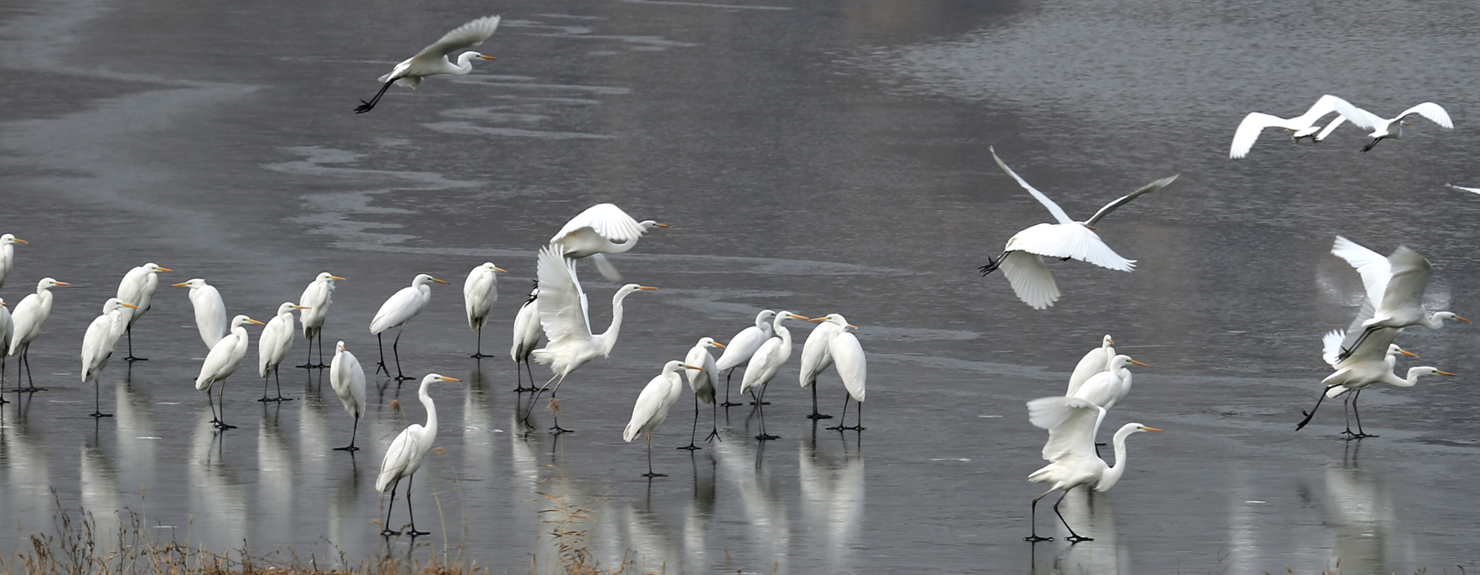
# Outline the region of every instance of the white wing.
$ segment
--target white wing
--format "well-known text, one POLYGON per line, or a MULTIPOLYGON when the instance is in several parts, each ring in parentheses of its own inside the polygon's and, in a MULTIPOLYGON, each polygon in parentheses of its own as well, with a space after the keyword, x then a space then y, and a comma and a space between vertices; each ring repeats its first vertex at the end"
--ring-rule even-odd
POLYGON ((1313 138, 1316 143, 1322 141, 1332 132, 1341 125, 1347 122, 1347 117, 1339 115, 1313 138))
POLYGON ((1446 187, 1457 190, 1462 191, 1473 193, 1480 194, 1480 188, 1476 188, 1455 186, 1449 183, 1445 183, 1446 187))
POLYGON ((769 379, 765 377, 776 357, 779 357, 779 351, 783 341, 780 337, 773 337, 766 340, 762 345, 751 357, 748 363, 742 379, 741 393, 746 393, 753 387, 768 383, 769 379))
POLYGON ((1346 330, 1337 330, 1329 331, 1322 339, 1323 350, 1322 357, 1325 362, 1334 368, 1339 362, 1338 357, 1341 353, 1342 343, 1345 338, 1346 330))
POLYGON ((207 346, 212 348, 228 333, 230 326, 223 300, 219 292, 214 286, 204 285, 193 292, 190 298, 193 304, 196 322, 200 335, 207 346))
POLYGON ((539 297, 538 309, 542 326, 549 344, 553 346, 570 338, 589 339, 592 335, 587 314, 585 295, 575 275, 573 261, 564 258, 560 245, 550 244, 540 250, 538 263, 539 297))
POLYGON ((1368 299, 1375 306, 1380 305, 1392 274, 1389 258, 1338 235, 1333 245, 1331 253, 1343 259, 1356 269, 1362 278, 1368 299))
POLYGON ((398 291, 385 301, 375 315, 370 326, 371 333, 378 334, 386 330, 402 325, 417 315, 422 308, 421 293, 415 286, 408 286, 398 291))
MULTIPOLYGON (((275 316, 267 322, 259 336, 258 344, 259 360, 259 377, 267 377, 270 364, 280 363, 293 340, 292 336, 293 326, 284 322, 282 316, 275 316)), ((287 315, 288 321, 292 322, 292 315, 287 315)))
POLYGON ((806 388, 814 384, 818 375, 834 362, 829 352, 829 343, 838 333, 840 326, 827 322, 823 322, 813 329, 805 341, 800 360, 799 382, 801 387, 806 388))
POLYGON ((1378 309, 1391 310, 1406 305, 1421 305, 1425 291, 1433 271, 1432 264, 1421 255, 1405 246, 1399 246, 1388 258, 1392 269, 1391 277, 1381 300, 1383 304, 1378 309))
POLYGON ((357 358, 347 350, 337 355, 331 363, 331 385, 346 411, 358 420, 363 414, 365 403, 365 374, 363 368, 357 358))
POLYGON ((717 361, 718 370, 727 370, 748 362, 753 355, 767 339, 766 333, 756 326, 749 326, 740 332, 727 343, 721 356, 717 361))
POLYGON ((595 253, 588 257, 597 265, 599 273, 608 280, 614 282, 622 282, 622 276, 603 253, 595 253))
POLYGON ((1400 120, 1408 115, 1416 113, 1436 123, 1445 128, 1452 129, 1454 124, 1444 108, 1437 104, 1430 102, 1426 102, 1406 110, 1395 119, 1400 120))
POLYGON ((469 327, 475 330, 481 327, 491 308, 492 302, 497 300, 495 272, 480 265, 471 271, 463 287, 465 306, 469 327))
POLYGON ((718 371, 714 358, 709 352, 707 346, 697 345, 689 351, 684 360, 686 364, 704 368, 700 370, 685 369, 690 388, 702 403, 707 405, 714 403, 715 393, 715 384, 717 380, 718 371))
POLYGON ((1052 305, 1060 297, 1060 293, 1041 256, 1023 251, 1012 251, 1001 261, 1000 268, 1009 281, 1017 296, 1025 303, 1036 309, 1044 309, 1052 305))
POLYGON ((866 359, 864 352, 855 335, 845 330, 831 339, 828 347, 838 373, 851 397, 861 403, 865 401, 866 381, 867 374, 866 359))
POLYGON ((468 22, 449 32, 436 42, 419 51, 413 58, 420 58, 428 56, 444 57, 454 51, 461 49, 479 45, 494 33, 500 21, 500 16, 486 16, 468 22))
POLYGON ((1077 391, 1084 383, 1096 374, 1104 372, 1108 369, 1110 359, 1115 355, 1113 351, 1107 352, 1103 346, 1092 349, 1086 353, 1079 362, 1071 375, 1065 396, 1074 396, 1077 391))
POLYGON ((81 359, 82 363, 81 380, 85 383, 91 380, 93 370, 98 369, 99 359, 111 350, 103 349, 112 323, 109 317, 105 314, 94 319, 86 330, 81 351, 81 359))
POLYGON ((1044 256, 1059 258, 1072 258, 1115 270, 1130 272, 1134 267, 1134 260, 1128 260, 1119 255, 1106 245, 1093 230, 1080 223, 1058 224, 1049 224, 1045 223, 1036 225, 1019 232, 1008 241, 1005 250, 1020 250, 1044 256))
POLYGON ((422 425, 418 424, 411 424, 394 439, 383 459, 376 483, 376 490, 384 494, 401 477, 419 450, 417 445, 422 425))
POLYGON ((1049 439, 1042 449, 1042 458, 1048 461, 1056 461, 1067 456, 1095 457, 1093 442, 1098 429, 1098 423, 1105 410, 1083 399, 1055 396, 1028 401, 1030 421, 1033 425, 1050 431, 1049 439))
POLYGON ((624 441, 629 442, 643 433, 652 429, 666 417, 666 413, 659 414, 665 402, 666 396, 670 387, 664 375, 660 374, 652 379, 641 392, 634 406, 632 414, 628 424, 624 427, 623 436, 624 441))
POLYGON ((1294 130, 1302 130, 1313 125, 1323 117, 1335 110, 1336 101, 1345 101, 1331 95, 1323 95, 1314 105, 1303 114, 1294 118, 1287 119, 1256 112, 1248 114, 1237 128, 1233 142, 1230 148, 1230 157, 1235 159, 1245 157, 1263 129, 1270 127, 1279 127, 1294 130))
POLYGON ((571 219, 551 240, 552 244, 568 234, 584 228, 589 228, 607 240, 616 243, 621 243, 639 238, 645 231, 635 219, 613 204, 605 203, 592 206, 571 219))
POLYGON ((989 146, 989 150, 998 164, 1003 169, 1050 211, 1058 223, 1063 224, 1075 223, 1060 207, 1041 192, 1034 188, 1014 172, 995 154, 995 150, 989 146))
POLYGON ((1090 218, 1083 223, 1087 226, 1093 226, 1101 219, 1112 211, 1120 207, 1142 195, 1156 191, 1168 185, 1177 179, 1180 174, 1161 179, 1151 183, 1125 196, 1123 196, 1107 204, 1098 211, 1090 218))
POLYGON ((1385 125, 1387 121, 1366 110, 1357 107, 1344 100, 1338 98, 1334 103, 1336 111, 1356 125, 1362 128, 1370 130, 1375 130, 1380 126, 1385 125))

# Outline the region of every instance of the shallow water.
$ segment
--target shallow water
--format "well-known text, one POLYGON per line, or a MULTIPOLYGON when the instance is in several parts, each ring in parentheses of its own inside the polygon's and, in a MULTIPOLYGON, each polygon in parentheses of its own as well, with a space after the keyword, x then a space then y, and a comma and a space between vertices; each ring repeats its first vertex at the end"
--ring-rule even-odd
MULTIPOLYGON (((413 386, 378 381, 357 456, 329 450, 346 442, 351 424, 318 371, 284 368, 285 404, 258 404, 255 347, 227 387, 228 432, 216 433, 192 381, 203 355, 184 290, 162 288, 133 342, 147 363, 113 362, 104 373, 104 409, 117 417, 93 421, 76 369, 80 336, 128 268, 150 260, 176 270, 164 284, 201 276, 220 288, 231 311, 265 319, 323 269, 343 276, 324 332, 373 364, 375 339, 364 329, 380 302, 420 272, 450 280, 405 331, 407 373, 438 372, 466 381, 433 386, 442 431, 413 498, 426 544, 455 547, 498 572, 550 554, 544 493, 592 510, 592 548, 609 563, 632 551, 647 568, 797 572, 1229 572, 1317 571, 1340 558, 1343 572, 1410 572, 1476 560, 1469 501, 1480 462, 1474 326, 1404 333, 1403 345, 1461 378, 1364 393, 1364 424, 1381 438, 1341 442, 1341 414, 1329 404, 1307 430, 1291 431, 1318 391, 1320 333, 1347 325, 1361 292, 1356 274, 1327 252, 1336 233, 1385 252, 1406 243, 1436 264, 1428 303, 1473 316, 1480 269, 1472 248, 1480 201, 1441 184, 1480 186, 1469 84, 1480 12, 1466 3, 1378 3, 1343 11, 1264 2, 1230 8, 1148 0, 1093 7, 1061 2, 847 2, 816 6, 644 1, 500 4, 503 22, 473 74, 391 91, 371 114, 349 113, 387 67, 488 6, 460 1, 414 11, 397 4, 19 2, 0 8, 0 51, 12 79, 0 91, 5 230, 25 239, 2 294, 13 307, 43 275, 68 281, 31 356, 40 393, 0 407, 0 524, 18 537, 50 529, 57 506, 85 506, 107 521, 120 508, 143 512, 160 533, 212 546, 363 556, 430 552, 376 536, 386 500, 372 489, 380 455, 406 422, 424 419, 413 386), (536 433, 521 433, 510 360, 473 360, 458 289, 469 268, 488 259, 507 269, 483 349, 507 350, 510 324, 534 274, 534 250, 578 210, 605 200, 670 225, 612 261, 629 279, 663 289, 631 296, 617 351, 578 370, 561 390, 562 437, 544 434, 551 413, 535 409, 536 433), (719 411, 723 441, 686 453, 687 396, 654 437, 654 465, 669 477, 644 480, 644 446, 619 441, 640 386, 706 334, 726 342, 763 308, 848 316, 870 357, 867 432, 841 434, 812 427, 792 370, 774 380, 767 429, 783 439, 759 446, 748 407, 719 411), (1131 439, 1128 474, 1111 493, 1066 498, 1064 515, 1096 541, 1024 544, 1043 432, 1027 425, 1023 401, 1059 392, 1077 358, 1107 332, 1141 362, 1134 392, 1105 425, 1136 421, 1168 430, 1131 439), (1130 275, 1070 262, 1051 266, 1065 297, 1045 312, 1018 303, 1004 279, 975 272, 1011 234, 1049 216, 989 160, 988 146, 1077 218, 1150 181, 1181 172, 1178 182, 1115 213, 1098 226, 1110 245, 1139 264, 1130 275), (1387 114, 1428 99, 1447 106, 1457 130, 1425 123, 1363 155, 1355 129, 1312 147, 1267 134, 1244 161, 1225 157, 1234 126, 1248 110, 1294 116, 1325 92, 1387 114)), ((613 286, 587 277, 594 324, 606 324, 613 286)), ((837 414, 841 388, 832 374, 822 380, 823 411, 837 414)))

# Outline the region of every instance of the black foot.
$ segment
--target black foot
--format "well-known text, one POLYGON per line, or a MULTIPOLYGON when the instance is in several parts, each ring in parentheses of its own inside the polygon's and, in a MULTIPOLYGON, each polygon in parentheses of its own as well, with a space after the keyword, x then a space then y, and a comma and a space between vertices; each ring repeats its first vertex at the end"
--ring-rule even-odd
POLYGON ((350 446, 333 448, 333 450, 346 451, 350 452, 357 451, 361 448, 352 445, 350 446))
POLYGON ((833 418, 833 416, 819 413, 814 411, 813 413, 808 415, 807 418, 812 420, 829 419, 833 418))
POLYGON ((1066 540, 1072 543, 1076 543, 1086 541, 1093 541, 1094 539, 1089 537, 1085 537, 1076 535, 1072 535, 1066 538, 1066 540))
POLYGON ((237 426, 226 424, 222 422, 216 422, 214 426, 221 430, 233 429, 237 428, 237 426))
POLYGON ((388 537, 391 536, 396 536, 400 535, 400 532, 395 531, 388 529, 381 530, 380 535, 388 537))
POLYGON ((712 443, 715 439, 720 437, 716 429, 708 435, 705 440, 708 443, 712 443))
POLYGON ((838 430, 846 430, 861 431, 866 430, 866 427, 859 425, 853 426, 840 426, 838 430))
POLYGON ((468 357, 475 358, 479 358, 479 359, 487 357, 494 357, 494 354, 486 354, 476 353, 471 355, 468 357))
MULTIPOLYGON (((769 405, 772 403, 768 402, 760 402, 759 405, 769 405)), ((753 406, 758 404, 757 403, 753 401, 748 404, 753 406)), ((741 405, 739 404, 734 404, 737 405, 741 405)))
POLYGON ((91 413, 90 416, 96 418, 113 417, 113 414, 107 414, 99 412, 91 413))
POLYGON ((1345 439, 1349 441, 1352 440, 1356 440, 1371 437, 1379 437, 1378 435, 1372 434, 1358 433, 1354 433, 1348 430, 1342 432, 1341 436, 1342 435, 1346 436, 1345 439))
POLYGON ((293 401, 294 399, 295 398, 291 398, 282 396, 279 396, 275 398, 274 397, 273 401, 282 402, 289 401, 293 401))
POLYGON ((406 376, 402 374, 395 377, 396 381, 405 381, 414 380, 415 378, 410 376, 406 376))
POLYGON ((561 427, 557 424, 548 429, 550 431, 555 434, 559 434, 564 433, 573 432, 574 430, 561 427))
POLYGON ((357 106, 353 111, 357 114, 362 114, 367 112, 373 109, 374 105, 366 101, 361 100, 361 105, 357 106))
POLYGON ((3 396, 0 396, 0 405, 4 405, 5 404, 10 403, 10 401, 3 398, 3 396))
POLYGON ((703 449, 691 442, 691 445, 679 447, 675 449, 682 450, 687 450, 692 451, 699 450, 703 449))
POLYGON ((730 402, 726 401, 719 404, 721 407, 725 407, 740 406, 745 404, 736 402, 730 402))
POLYGON ((982 276, 986 276, 999 268, 1000 262, 997 260, 989 256, 987 265, 981 266, 978 269, 982 276))
POLYGON ((1025 537, 1025 541, 1036 543, 1037 542, 1052 541, 1055 539, 1052 537, 1046 537, 1033 535, 1028 537, 1025 537))
POLYGON ((129 356, 124 358, 125 360, 130 362, 139 361, 148 361, 148 358, 129 356))
POLYGON ((48 390, 45 388, 40 388, 32 386, 30 387, 24 388, 16 390, 17 393, 31 393, 43 391, 48 390))
POLYGON ((376 374, 384 373, 388 375, 388 369, 383 362, 377 362, 376 374))
POLYGON ((421 531, 416 531, 414 527, 413 527, 404 534, 414 537, 426 535, 430 534, 429 532, 421 531))
POLYGON ((256 401, 261 402, 273 402, 278 401, 280 400, 273 399, 266 396, 263 397, 256 401))
POLYGON ((517 387, 509 391, 519 393, 537 391, 537 388, 531 386, 527 388, 525 387, 517 387))
POLYGON ((659 473, 652 472, 642 474, 643 477, 653 478, 651 477, 667 477, 667 475, 659 473))
POLYGON ((781 437, 773 435, 766 434, 762 434, 755 436, 755 439, 762 441, 766 441, 778 439, 781 437))

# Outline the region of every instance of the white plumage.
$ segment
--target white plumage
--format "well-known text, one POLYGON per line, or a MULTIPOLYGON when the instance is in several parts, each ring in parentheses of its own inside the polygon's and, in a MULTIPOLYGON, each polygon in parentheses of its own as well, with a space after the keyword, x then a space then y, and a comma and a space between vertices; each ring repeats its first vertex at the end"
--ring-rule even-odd
MULTIPOLYGON (((51 312, 54 295, 50 291, 51 287, 71 285, 48 277, 39 281, 35 293, 27 295, 16 307, 12 319, 12 335, 6 356, 10 357, 21 356, 20 363, 29 369, 28 353, 30 344, 39 336, 51 312)), ((17 386, 19 391, 38 391, 33 382, 28 379, 29 387, 25 389, 19 388, 20 370, 18 365, 17 386)))
POLYGON ((102 314, 91 322, 84 335, 81 351, 81 379, 84 384, 88 381, 95 381, 95 408, 94 417, 105 417, 111 415, 100 413, 100 374, 109 361, 119 339, 125 331, 128 320, 126 314, 134 306, 117 298, 111 298, 104 303, 102 314))
POLYGON ((332 300, 332 295, 336 288, 335 281, 345 281, 345 278, 334 275, 328 272, 321 272, 304 290, 298 301, 301 306, 299 317, 303 335, 310 345, 309 349, 310 355, 313 349, 312 342, 319 340, 319 364, 313 364, 311 354, 303 367, 323 367, 322 340, 322 332, 332 300))
MULTIPOLYGON (((1299 116, 1288 119, 1257 112, 1250 113, 1242 120, 1236 130, 1230 149, 1230 158, 1235 159, 1242 158, 1246 156, 1264 129, 1271 127, 1276 127, 1295 132, 1291 138, 1296 140, 1314 135, 1314 127, 1323 117, 1336 112, 1336 101, 1345 101, 1333 95, 1323 95, 1304 113, 1299 116)), ((1321 135, 1315 137, 1316 141, 1324 139, 1325 134, 1342 122, 1343 118, 1338 117, 1321 135)))
POLYGON ((651 431, 665 420, 670 409, 682 394, 684 376, 680 374, 680 370, 689 370, 701 368, 675 360, 666 363, 658 376, 654 377, 641 391, 633 409, 632 415, 623 432, 623 440, 629 443, 638 436, 647 435, 649 471, 645 476, 663 476, 652 471, 651 462, 651 431))
POLYGON ((757 437, 760 441, 778 438, 765 432, 763 412, 764 392, 766 386, 779 372, 792 353, 792 338, 789 330, 782 326, 782 322, 788 319, 798 319, 810 322, 810 318, 783 311, 777 313, 772 323, 773 336, 765 341, 749 360, 742 381, 741 394, 749 393, 753 389, 759 389, 755 399, 756 405, 760 413, 761 429, 757 437))
POLYGON ((14 251, 13 244, 18 243, 29 243, 24 240, 18 239, 12 234, 7 233, 0 236, 0 287, 1 289, 13 269, 14 257, 14 251))
POLYGON ((366 376, 358 359, 347 350, 343 341, 336 343, 336 350, 330 365, 330 384, 345 409, 355 419, 351 442, 348 447, 334 448, 338 450, 354 451, 359 449, 354 445, 359 420, 363 417, 366 407, 366 376))
MULTIPOLYGON (((1050 489, 1033 500, 1032 509, 1036 517, 1036 502, 1054 491, 1066 492, 1080 486, 1092 486, 1097 491, 1104 492, 1113 487, 1126 471, 1126 457, 1125 438, 1134 433, 1162 431, 1136 423, 1127 423, 1116 432, 1113 441, 1116 463, 1111 467, 1095 454, 1094 440, 1105 409, 1080 398, 1055 396, 1037 399, 1027 403, 1031 423, 1036 427, 1049 430, 1050 435, 1041 452, 1043 458, 1050 464, 1028 475, 1029 482, 1050 484, 1050 489)), ((1065 522, 1071 534, 1070 541, 1091 540, 1080 536, 1065 522)), ((1036 522, 1029 540, 1034 541, 1052 539, 1036 536, 1036 522)), ((1057 513, 1057 501, 1054 506, 1057 513)))
POLYGON ((1114 342, 1110 335, 1106 334, 1102 341, 1102 346, 1091 350, 1083 356, 1072 373, 1067 387, 1066 396, 1074 396, 1076 391, 1091 377, 1098 373, 1109 370, 1110 360, 1116 355, 1113 346, 1114 342))
MULTIPOLYGON (((455 378, 445 377, 435 373, 426 375, 422 380, 417 394, 427 413, 427 421, 425 425, 413 423, 406 428, 392 441, 382 461, 375 485, 377 492, 390 493, 392 506, 388 506, 383 534, 397 534, 390 527, 389 519, 394 500, 394 491, 401 480, 406 479, 408 484, 404 494, 409 507, 412 475, 423 465, 425 456, 432 449, 438 429, 438 423, 435 405, 428 392, 430 383, 437 381, 461 381, 455 378)), ((416 531, 413 517, 410 535, 426 534, 416 531)))
POLYGON ((196 324, 201 338, 208 349, 214 349, 215 344, 225 337, 229 328, 227 314, 223 299, 217 289, 198 277, 184 282, 171 284, 171 287, 188 287, 196 324))
MULTIPOLYGON (((1470 321, 1450 312, 1429 313, 1422 304, 1425 291, 1433 271, 1432 265, 1422 256, 1405 246, 1400 246, 1387 257, 1337 235, 1331 253, 1345 260, 1357 270, 1362 279, 1370 309, 1371 316, 1362 323, 1360 331, 1354 325, 1345 336, 1352 341, 1344 343, 1343 348, 1347 349, 1366 338, 1377 328, 1401 328, 1420 324, 1430 329, 1440 329, 1445 318, 1466 322, 1470 321)), ((1337 358, 1344 359, 1347 354, 1344 350, 1337 358)), ((1377 353, 1387 348, 1381 345, 1377 353)))
POLYGON ((131 330, 134 324, 150 310, 158 285, 157 273, 174 271, 151 262, 130 269, 121 280, 115 297, 125 303, 130 304, 133 308, 125 307, 123 313, 126 323, 125 331, 129 336, 129 358, 134 360, 131 349, 131 330))
POLYGON ((516 363, 516 378, 521 363, 529 374, 530 378, 530 384, 529 388, 524 388, 522 377, 517 380, 516 391, 535 390, 532 371, 529 367, 529 361, 543 334, 540 320, 538 298, 540 290, 536 287, 532 289, 528 297, 517 312, 514 322, 510 354, 511 359, 516 363))
POLYGON ((399 364, 398 347, 401 331, 406 323, 420 313, 423 308, 429 303, 431 292, 428 282, 448 284, 427 274, 417 274, 409 286, 398 291, 385 301, 374 316, 370 325, 370 331, 377 336, 380 358, 377 371, 384 370, 389 374, 383 358, 383 345, 380 336, 387 329, 398 328, 398 332, 393 343, 393 353, 398 369, 397 379, 412 379, 404 375, 399 364))
POLYGON ((485 262, 471 270, 463 286, 465 309, 469 327, 477 332, 478 346, 473 358, 485 357, 481 352, 481 329, 491 309, 492 303, 497 301, 497 273, 506 271, 490 262, 485 262))
POLYGON ((384 84, 377 94, 369 101, 363 101, 355 110, 356 114, 371 111, 392 83, 415 89, 424 77, 441 74, 466 75, 472 71, 471 59, 497 60, 473 51, 462 53, 455 64, 448 60, 447 56, 457 50, 480 45, 495 32, 500 21, 500 16, 486 16, 469 21, 447 33, 436 42, 426 47, 413 56, 399 63, 388 73, 377 79, 384 84))
POLYGON ((273 318, 268 321, 259 336, 258 342, 259 362, 259 377, 264 378, 264 395, 262 401, 268 401, 266 390, 267 377, 272 373, 278 380, 278 396, 273 400, 282 401, 286 398, 281 395, 279 369, 295 339, 295 329, 293 311, 305 307, 289 302, 283 302, 278 308, 273 318))
POLYGON ((565 257, 575 259, 590 257, 597 266, 600 273, 610 281, 620 282, 622 277, 606 258, 605 254, 623 253, 632 249, 643 234, 653 227, 670 227, 652 220, 638 221, 613 204, 604 203, 592 206, 571 219, 551 238, 550 243, 563 247, 565 257))
POLYGON ((1443 107, 1431 102, 1426 102, 1408 109, 1394 118, 1384 119, 1366 110, 1357 107, 1344 100, 1338 98, 1334 102, 1335 109, 1344 117, 1356 126, 1373 131, 1368 135, 1374 139, 1363 148, 1363 152, 1368 151, 1383 139, 1391 138, 1396 139, 1402 138, 1402 126, 1410 124, 1402 120, 1411 114, 1418 114, 1447 129, 1453 129, 1453 122, 1443 107))
MULTIPOLYGON (((219 381, 221 385, 217 395, 224 402, 224 381, 236 371, 245 355, 250 342, 248 334, 244 326, 248 324, 263 325, 260 321, 254 320, 244 315, 236 315, 230 323, 230 331, 213 346, 204 361, 195 383, 195 388, 199 391, 206 391, 210 401, 210 388, 219 381)), ((223 429, 235 427, 224 423, 224 403, 219 414, 214 414, 213 424, 223 429)))

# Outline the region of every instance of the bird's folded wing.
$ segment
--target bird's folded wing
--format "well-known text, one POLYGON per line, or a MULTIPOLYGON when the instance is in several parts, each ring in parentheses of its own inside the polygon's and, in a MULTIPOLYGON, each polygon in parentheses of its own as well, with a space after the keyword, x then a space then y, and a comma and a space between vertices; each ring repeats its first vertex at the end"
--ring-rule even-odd
POLYGON ((1009 281, 1014 291, 1021 301, 1036 309, 1044 309, 1052 305, 1060 296, 1060 292, 1044 263, 1041 256, 1023 251, 1012 251, 1001 261, 1000 268, 1009 281))
POLYGON ((377 477, 376 486, 377 491, 383 493, 392 486, 392 482, 401 476, 416 452, 417 435, 414 431, 423 427, 419 424, 411 424, 395 438, 385 454, 377 477))
POLYGON ((552 238, 552 242, 579 229, 588 227, 609 241, 616 243, 621 243, 639 238, 645 231, 635 219, 613 204, 605 203, 590 207, 573 218, 552 238))
POLYGON ((563 257, 563 249, 558 245, 551 244, 541 249, 538 260, 539 300, 538 308, 541 324, 551 345, 572 337, 585 338, 591 336, 585 309, 585 296, 574 274, 574 262, 563 257))
POLYGON ((1064 210, 1042 193, 1030 185, 1007 166, 995 153, 995 149, 989 146, 989 150, 1000 167, 1010 175, 1025 189, 1049 210, 1059 224, 1073 223, 1074 220, 1068 217, 1064 210))
POLYGON ((444 56, 459 49, 480 45, 494 33, 500 21, 500 16, 486 16, 468 22, 449 32, 436 42, 428 46, 416 54, 413 58, 418 58, 426 56, 444 56))
POLYGON ((1168 185, 1177 179, 1180 174, 1155 181, 1127 195, 1121 197, 1107 204, 1098 211, 1089 219, 1083 223, 1087 226, 1093 226, 1101 219, 1114 210, 1145 194, 1156 191, 1168 185))
POLYGON ((1452 121, 1446 110, 1440 105, 1430 102, 1425 102, 1409 109, 1403 112, 1399 117, 1399 120, 1411 114, 1416 113, 1436 123, 1445 128, 1452 129, 1453 125, 1452 121))
POLYGON ((1094 439, 1103 408, 1081 399, 1061 396, 1053 396, 1028 401, 1030 422, 1037 427, 1050 430, 1050 436, 1042 451, 1042 456, 1045 460, 1054 461, 1069 455, 1094 456, 1094 439))
POLYGON ((1410 302, 1414 304, 1421 304, 1433 270, 1432 266, 1428 260, 1416 252, 1405 246, 1399 246, 1388 258, 1391 265, 1391 277, 1384 292, 1382 309, 1392 309, 1399 306, 1395 302, 1410 302))
POLYGON ((1380 304, 1391 277, 1391 265, 1387 257, 1338 235, 1335 240, 1331 253, 1345 260, 1361 275, 1368 298, 1374 306, 1380 304))
POLYGON ((838 373, 844 384, 847 391, 854 400, 861 403, 865 401, 866 381, 866 360, 864 352, 856 337, 852 333, 845 331, 832 339, 828 347, 838 373))

